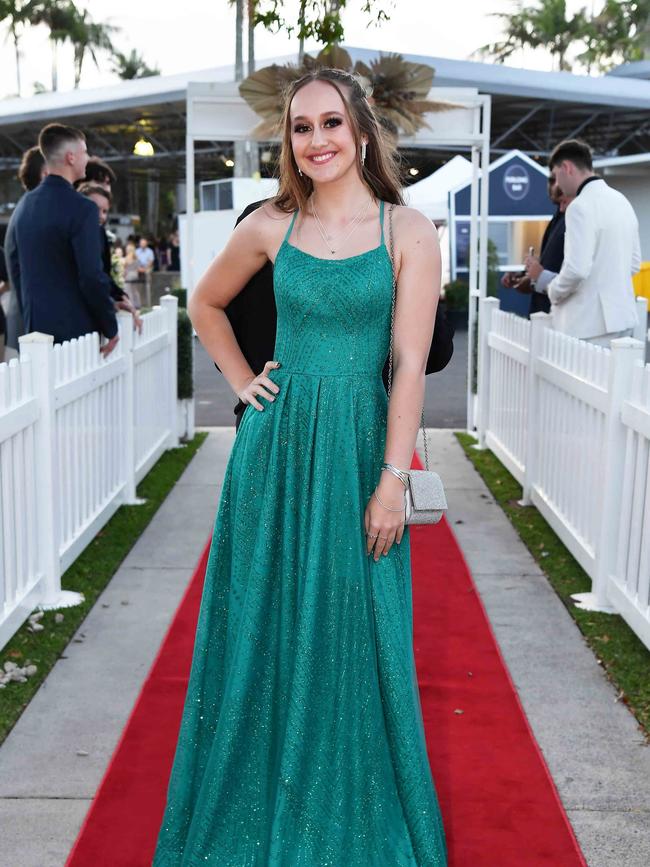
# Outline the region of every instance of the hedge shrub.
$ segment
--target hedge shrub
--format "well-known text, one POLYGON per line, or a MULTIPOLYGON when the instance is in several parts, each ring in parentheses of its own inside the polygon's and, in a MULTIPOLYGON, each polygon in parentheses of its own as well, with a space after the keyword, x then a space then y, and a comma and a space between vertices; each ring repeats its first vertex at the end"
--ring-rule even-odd
POLYGON ((193 336, 193 326, 185 309, 179 306, 177 325, 178 342, 177 359, 178 389, 177 387, 178 399, 190 399, 193 395, 193 348, 192 344, 193 336))
POLYGON ((187 307, 187 288, 175 288, 170 290, 170 294, 174 296, 178 299, 178 304, 179 308, 186 309, 187 307))

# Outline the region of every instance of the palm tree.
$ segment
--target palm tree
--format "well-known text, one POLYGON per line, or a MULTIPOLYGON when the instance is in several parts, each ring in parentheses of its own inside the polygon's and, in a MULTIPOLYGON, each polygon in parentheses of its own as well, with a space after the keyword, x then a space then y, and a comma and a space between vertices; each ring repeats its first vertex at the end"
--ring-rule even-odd
MULTIPOLYGON (((255 68, 254 31, 256 24, 256 8, 258 0, 230 0, 231 4, 235 6, 235 81, 241 82, 244 77, 243 45, 244 17, 247 21, 248 53, 248 75, 252 74, 255 68)), ((255 171, 259 171, 259 156, 257 143, 253 142, 236 141, 234 145, 234 160, 235 164, 234 173, 235 177, 251 177, 255 171)))
POLYGON ((56 91, 58 87, 58 46, 66 41, 72 41, 76 26, 76 22, 79 16, 79 12, 72 0, 32 0, 27 5, 26 9, 29 13, 29 22, 36 25, 43 24, 49 29, 49 37, 52 48, 52 90, 56 91))
POLYGON ((240 81, 244 78, 243 57, 243 33, 244 11, 244 0, 232 0, 235 6, 236 17, 235 24, 235 81, 240 81))
POLYGON ((98 66, 97 51, 113 52, 113 46, 110 36, 120 30, 115 26, 93 22, 88 12, 85 8, 82 12, 76 10, 75 25, 72 41, 74 48, 75 88, 78 88, 80 82, 84 60, 88 53, 97 68, 98 66))
POLYGON ((128 80, 153 76, 160 74, 160 70, 154 67, 149 67, 142 56, 138 54, 136 50, 132 48, 131 53, 127 55, 118 51, 113 51, 112 64, 114 72, 123 80, 128 80))
POLYGON ((588 73, 595 64, 600 71, 605 71, 619 62, 632 61, 650 57, 650 0, 605 0, 600 12, 592 16, 586 23, 584 39, 586 50, 577 58, 586 66, 588 73))
POLYGON ((298 32, 299 44, 297 61, 298 65, 302 65, 304 58, 304 44, 305 40, 304 36, 304 32, 306 17, 306 10, 307 0, 300 0, 298 15, 298 32))
POLYGON ((26 23, 29 23, 29 17, 25 0, 0 0, 0 23, 7 23, 8 31, 7 37, 11 36, 14 44, 16 71, 17 95, 20 96, 21 90, 20 59, 20 50, 19 45, 21 32, 26 23))
MULTIPOLYGON (((283 17, 285 0, 267 0, 266 5, 258 0, 257 5, 262 8, 256 9, 255 23, 260 24, 272 32, 285 31, 290 37, 296 30, 299 42, 298 63, 302 63, 305 39, 314 38, 328 52, 344 40, 344 29, 341 15, 348 5, 348 0, 299 0, 297 26, 289 22, 293 20, 293 9, 290 10, 291 19, 283 17)), ((389 15, 380 0, 362 0, 361 9, 369 18, 368 25, 373 24, 378 25, 389 20, 389 15)))
POLYGON ((235 81, 241 81, 244 77, 243 48, 244 21, 246 17, 247 27, 247 37, 248 75, 255 70, 255 58, 254 35, 255 28, 259 22, 258 17, 258 0, 229 0, 231 6, 235 6, 235 81))
POLYGON ((255 16, 257 0, 247 0, 247 13, 248 35, 247 43, 248 53, 248 69, 247 71, 249 75, 255 71, 255 48, 254 33, 256 25, 255 16))
POLYGON ((572 46, 583 39, 587 20, 583 9, 571 16, 567 15, 566 0, 537 0, 536 5, 524 6, 520 0, 517 11, 510 13, 491 13, 504 20, 504 40, 481 47, 477 53, 493 57, 498 62, 502 63, 518 50, 525 48, 544 48, 555 58, 561 71, 570 71, 571 67, 566 55, 572 46))

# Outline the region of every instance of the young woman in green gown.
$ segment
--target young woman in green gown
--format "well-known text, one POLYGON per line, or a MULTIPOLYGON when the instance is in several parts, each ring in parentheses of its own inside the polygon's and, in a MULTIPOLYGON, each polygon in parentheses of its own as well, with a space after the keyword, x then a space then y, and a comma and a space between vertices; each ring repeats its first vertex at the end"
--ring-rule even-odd
POLYGON ((200 609, 191 670, 166 805, 154 859, 154 867, 443 867, 447 862, 443 823, 427 756, 412 645, 411 559, 402 480, 382 464, 409 470, 424 396, 425 367, 440 289, 440 257, 436 229, 421 213, 402 206, 396 160, 357 78, 337 70, 320 69, 291 86, 285 103, 278 197, 244 219, 194 289, 188 310, 200 339, 246 407, 227 466, 218 509, 200 609), (256 376, 244 359, 223 309, 267 260, 273 262, 278 322, 274 356, 256 376), (393 274, 387 241, 390 203, 394 207, 394 261, 398 277, 394 327, 394 365, 390 406, 381 376, 389 347, 393 274))

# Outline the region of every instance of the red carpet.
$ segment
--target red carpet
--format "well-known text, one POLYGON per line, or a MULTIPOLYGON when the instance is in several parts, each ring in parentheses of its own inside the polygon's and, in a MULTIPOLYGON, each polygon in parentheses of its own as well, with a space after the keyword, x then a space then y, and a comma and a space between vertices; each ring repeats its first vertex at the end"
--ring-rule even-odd
MULTIPOLYGON (((451 867, 586 867, 545 763, 521 707, 465 561, 446 521, 437 525, 411 527, 415 652, 430 760, 444 818, 451 867)), ((206 547, 143 688, 65 867, 150 867, 165 802, 167 781, 176 745, 207 556, 206 547)))

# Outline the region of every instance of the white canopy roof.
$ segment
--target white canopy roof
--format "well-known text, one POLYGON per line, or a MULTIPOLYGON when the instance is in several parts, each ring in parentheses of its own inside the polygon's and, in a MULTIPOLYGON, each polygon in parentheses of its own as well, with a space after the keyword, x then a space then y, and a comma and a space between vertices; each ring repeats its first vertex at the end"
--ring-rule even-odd
POLYGON ((408 187, 404 192, 407 204, 419 210, 432 220, 440 221, 447 220, 449 211, 448 204, 448 191, 471 181, 472 175, 472 166, 470 161, 460 155, 456 155, 439 169, 426 178, 408 187))

